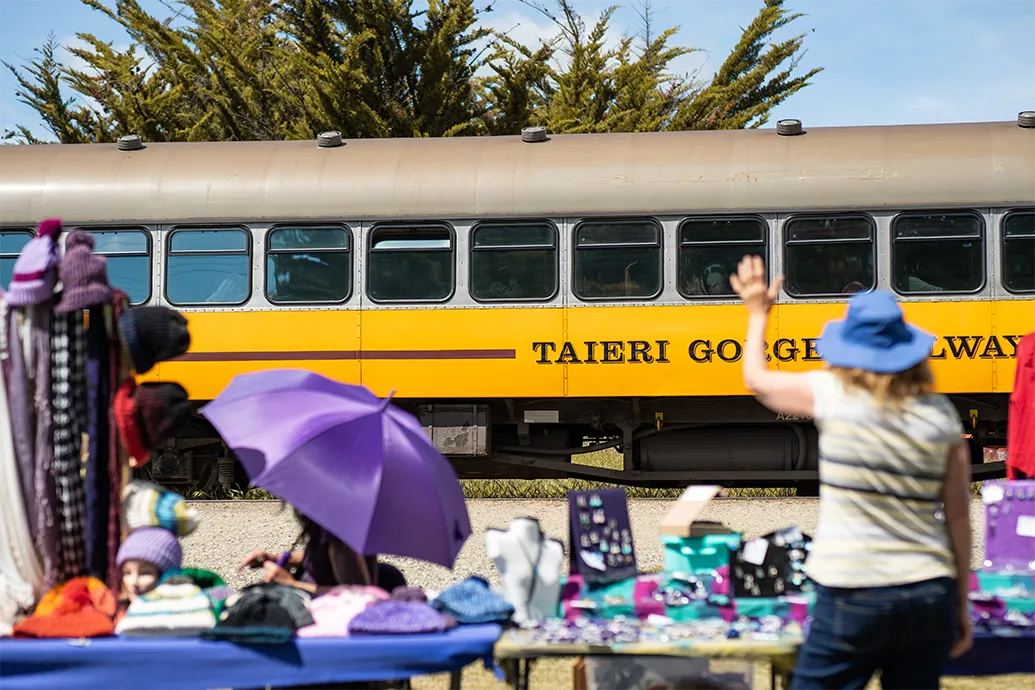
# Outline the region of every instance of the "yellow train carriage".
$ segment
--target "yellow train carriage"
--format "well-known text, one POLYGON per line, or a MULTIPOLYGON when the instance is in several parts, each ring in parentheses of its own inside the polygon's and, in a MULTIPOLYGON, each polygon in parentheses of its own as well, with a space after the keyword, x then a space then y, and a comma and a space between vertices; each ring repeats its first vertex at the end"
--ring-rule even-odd
MULTIPOLYGON (((156 144, 129 137, 117 145, 0 147, 0 282, 6 284, 14 258, 36 222, 51 215, 94 232, 98 251, 108 257, 110 277, 139 304, 169 304, 189 316, 193 341, 188 355, 159 365, 143 379, 180 381, 198 403, 211 399, 238 373, 280 367, 306 367, 344 381, 363 383, 417 414, 439 446, 470 476, 584 476, 634 483, 722 482, 816 486, 816 432, 808 420, 780 419, 746 396, 739 371, 745 318, 729 287, 728 274, 745 253, 761 254, 786 279, 767 341, 771 362, 785 370, 819 367, 814 343, 827 319, 839 317, 851 292, 875 288, 895 290, 911 319, 940 337, 934 353, 938 388, 952 396, 973 432, 974 450, 1003 442, 1018 339, 1035 328, 1035 116, 1023 113, 1016 122, 918 126, 803 129, 792 120, 774 130, 554 136, 532 130, 519 137, 342 141, 331 134, 316 141, 156 144), (571 463, 584 450, 607 447, 622 450, 626 468, 612 472, 571 463)), ((199 418, 152 463, 164 481, 228 480, 229 459, 214 432, 199 418)))

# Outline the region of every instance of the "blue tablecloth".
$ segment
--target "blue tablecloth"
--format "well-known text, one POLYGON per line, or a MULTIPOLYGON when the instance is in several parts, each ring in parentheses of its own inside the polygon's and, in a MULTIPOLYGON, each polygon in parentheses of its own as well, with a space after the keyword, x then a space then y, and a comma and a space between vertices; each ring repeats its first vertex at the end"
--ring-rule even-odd
POLYGON ((458 670, 481 659, 491 659, 493 648, 502 631, 498 625, 461 626, 445 634, 398 636, 373 636, 346 638, 300 638, 289 644, 246 647, 227 642, 205 641, 197 639, 141 639, 103 638, 88 640, 84 647, 72 640, 25 640, 7 639, 0 641, 0 686, 5 690, 109 690, 127 688, 138 690, 203 690, 207 688, 255 688, 337 682, 388 680, 458 670))
POLYGON ((1035 634, 1029 634, 1019 637, 1004 637, 975 632, 973 648, 957 660, 952 660, 944 671, 944 675, 959 676, 977 676, 1024 673, 1035 673, 1035 634))

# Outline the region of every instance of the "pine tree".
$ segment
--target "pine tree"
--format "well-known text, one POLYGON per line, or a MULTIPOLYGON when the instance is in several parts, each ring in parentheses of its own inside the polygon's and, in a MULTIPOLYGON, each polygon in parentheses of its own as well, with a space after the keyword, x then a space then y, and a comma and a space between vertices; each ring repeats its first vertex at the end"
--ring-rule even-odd
MULTIPOLYGON (((787 12, 781 0, 767 0, 709 84, 672 73, 672 62, 693 49, 669 45, 677 27, 655 34, 649 0, 642 0, 642 33, 609 47, 605 41, 615 8, 606 9, 590 28, 567 0, 550 0, 550 6, 522 0, 555 22, 558 34, 534 50, 480 24, 482 13, 472 0, 429 0, 427 10, 414 11, 412 0, 179 0, 181 27, 147 14, 135 0, 115 0, 112 8, 100 0, 80 0, 122 26, 134 42, 122 52, 88 34, 77 35, 87 47, 69 49, 89 67, 80 71, 58 64, 53 37, 23 66, 5 65, 16 75, 18 99, 37 111, 56 140, 66 143, 110 142, 131 132, 149 141, 190 141, 312 138, 317 132, 334 129, 349 137, 450 136, 512 134, 529 125, 544 125, 553 133, 597 133, 757 127, 767 122, 771 109, 808 84, 821 69, 799 72, 805 34, 772 43, 772 34, 802 16, 787 12)), ((18 127, 3 138, 28 143, 39 143, 25 127, 18 127)))

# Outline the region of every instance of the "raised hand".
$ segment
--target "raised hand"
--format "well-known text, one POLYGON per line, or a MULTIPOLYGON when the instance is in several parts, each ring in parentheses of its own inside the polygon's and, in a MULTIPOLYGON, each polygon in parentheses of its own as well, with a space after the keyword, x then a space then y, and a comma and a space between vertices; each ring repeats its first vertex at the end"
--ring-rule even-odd
POLYGON ((778 297, 780 287, 782 283, 782 276, 777 276, 771 284, 767 284, 764 261, 758 256, 746 255, 738 265, 737 272, 730 276, 730 283, 732 288, 745 304, 749 312, 763 314, 767 313, 778 297))

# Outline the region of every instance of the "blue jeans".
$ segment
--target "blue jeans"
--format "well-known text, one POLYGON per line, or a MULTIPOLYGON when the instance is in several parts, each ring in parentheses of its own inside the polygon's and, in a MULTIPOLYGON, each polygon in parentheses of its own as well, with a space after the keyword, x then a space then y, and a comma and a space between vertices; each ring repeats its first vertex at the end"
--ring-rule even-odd
POLYGON ((851 690, 864 688, 876 671, 881 670, 881 686, 887 690, 936 690, 951 647, 956 638, 956 582, 948 577, 889 587, 851 589, 818 587, 809 634, 800 651, 790 685, 790 690, 851 690))

